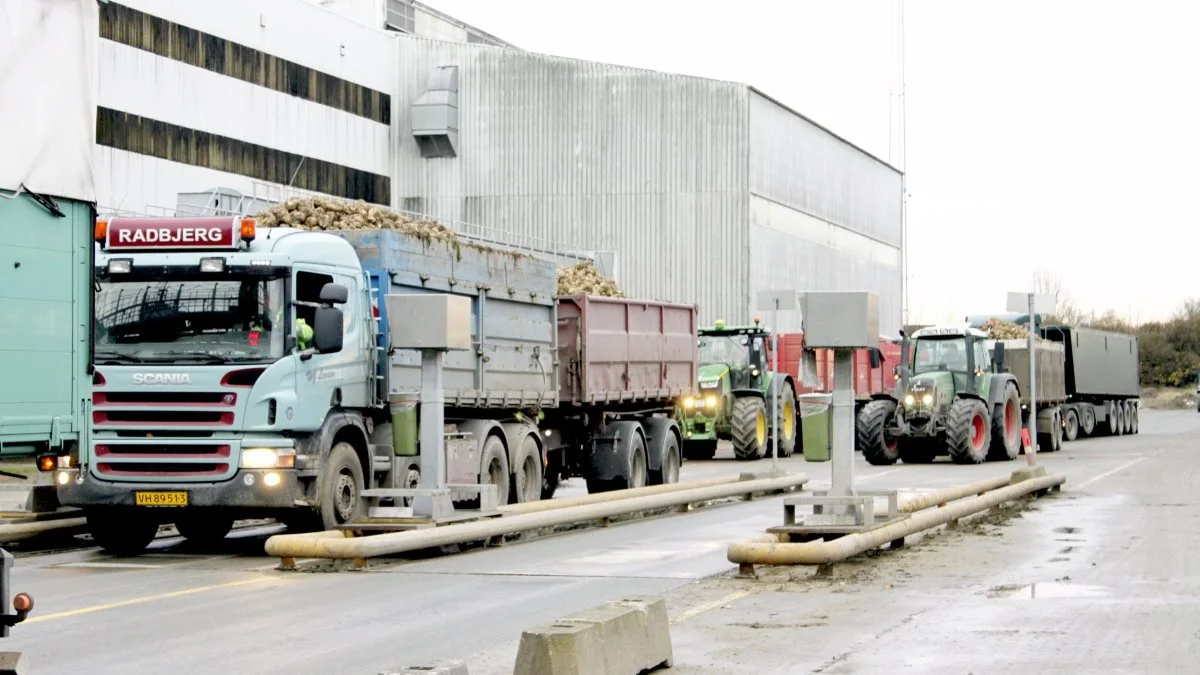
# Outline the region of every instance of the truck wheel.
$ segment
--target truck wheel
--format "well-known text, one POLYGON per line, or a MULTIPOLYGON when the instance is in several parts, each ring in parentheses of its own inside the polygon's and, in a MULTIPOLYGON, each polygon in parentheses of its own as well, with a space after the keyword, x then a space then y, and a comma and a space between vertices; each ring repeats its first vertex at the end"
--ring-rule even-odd
POLYGON ((1061 409, 1055 409, 1053 416, 1051 439, 1051 444, 1052 452, 1058 452, 1062 449, 1063 437, 1063 426, 1061 409))
POLYGON ((552 499, 556 491, 560 484, 562 464, 561 457, 563 451, 557 450, 548 453, 548 464, 543 470, 541 499, 545 500, 552 499))
POLYGON ((1125 412, 1123 403, 1118 401, 1119 402, 1114 403, 1115 419, 1115 430, 1114 435, 1125 435, 1125 412))
POLYGON ((341 442, 334 445, 327 458, 319 479, 319 514, 322 526, 327 531, 360 518, 365 511, 365 501, 362 495, 364 488, 363 469, 353 448, 349 443, 341 442))
POLYGON ((1075 409, 1068 409, 1065 414, 1064 419, 1064 439, 1068 442, 1072 442, 1076 440, 1080 431, 1079 426, 1079 421, 1077 413, 1075 409))
POLYGON ((1082 411, 1082 416, 1080 420, 1080 431, 1084 437, 1091 437, 1096 431, 1096 421, 1094 408, 1090 403, 1085 405, 1082 411))
POLYGON ((1130 403, 1130 415, 1132 422, 1131 433, 1135 435, 1139 433, 1139 406, 1135 403, 1130 403))
POLYGON ((626 478, 622 481, 618 478, 618 489, 632 489, 646 487, 648 479, 648 467, 645 443, 641 434, 634 433, 632 441, 632 447, 630 451, 630 467, 626 478))
POLYGON ((735 455, 738 460, 758 460, 764 457, 767 435, 767 418, 764 400, 755 396, 744 396, 736 399, 733 407, 732 424, 732 437, 735 455))
MULTIPOLYGON (((797 439, 796 408, 796 398, 792 385, 785 383, 781 388, 779 405, 780 427, 778 431, 779 443, 781 447, 778 457, 782 458, 791 457, 794 453, 797 439)), ((769 451, 774 452, 773 446, 769 451)))
POLYGON ((683 456, 689 460, 712 460, 717 450, 718 440, 704 440, 702 441, 685 441, 683 445, 683 456))
POLYGON ((899 457, 904 464, 930 464, 935 460, 937 453, 931 442, 927 439, 899 438, 897 440, 899 457))
POLYGON ((175 526, 179 533, 191 543, 202 545, 213 545, 223 540, 232 529, 234 521, 233 517, 226 517, 211 515, 198 514, 189 517, 181 518, 175 521, 175 526))
POLYGON ((1112 401, 1105 402, 1106 421, 1103 428, 1106 435, 1118 435, 1118 423, 1116 413, 1116 407, 1112 401))
POLYGON ((1124 433, 1128 435, 1133 433, 1133 423, 1132 406, 1129 401, 1123 401, 1124 433))
POLYGON ((899 440, 893 436, 888 429, 888 424, 895 413, 896 405, 890 401, 876 400, 867 404, 858 416, 856 427, 856 439, 866 461, 873 465, 892 465, 900 458, 899 440))
POLYGON ((86 515, 87 526, 95 543, 108 553, 121 557, 135 556, 143 552, 156 536, 159 528, 157 521, 135 513, 96 511, 88 511, 86 515))
POLYGON ((666 418, 651 418, 643 421, 642 427, 647 435, 647 449, 648 457, 657 457, 658 469, 651 468, 649 472, 649 484, 654 485, 674 483, 678 482, 681 463, 680 445, 675 426, 666 418))
POLYGON ((679 444, 676 436, 669 432, 660 470, 650 472, 650 484, 654 485, 678 483, 681 464, 679 444))
POLYGON ((989 461, 1011 461, 1017 457, 1021 449, 1021 412, 1019 398, 1015 385, 1010 382, 1005 385, 1005 393, 998 412, 992 421, 991 430, 991 442, 987 457, 989 461))
POLYGON ((481 452, 479 481, 481 485, 488 484, 495 485, 497 490, 497 505, 508 505, 510 480, 510 474, 506 449, 500 438, 494 435, 490 435, 485 439, 481 452))
POLYGON ((518 464, 512 478, 512 487, 511 494, 516 502, 521 503, 539 501, 543 488, 543 461, 536 437, 527 434, 522 441, 521 452, 518 456, 518 464))
POLYGON ((952 461, 958 464, 980 464, 986 459, 990 424, 987 408, 982 401, 975 399, 957 399, 952 405, 949 411, 946 433, 949 453, 952 461))

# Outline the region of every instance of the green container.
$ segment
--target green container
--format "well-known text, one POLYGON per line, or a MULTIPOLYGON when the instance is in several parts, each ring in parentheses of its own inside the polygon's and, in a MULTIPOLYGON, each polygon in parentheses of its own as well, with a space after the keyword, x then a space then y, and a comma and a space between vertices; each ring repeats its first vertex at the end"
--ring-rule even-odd
POLYGON ((831 409, 832 394, 815 393, 800 395, 798 398, 802 429, 803 456, 807 462, 830 462, 831 454, 832 418, 831 409))
POLYGON ((413 457, 418 455, 418 405, 419 399, 415 394, 411 397, 407 396, 390 401, 390 408, 392 419, 393 443, 395 456, 413 457))

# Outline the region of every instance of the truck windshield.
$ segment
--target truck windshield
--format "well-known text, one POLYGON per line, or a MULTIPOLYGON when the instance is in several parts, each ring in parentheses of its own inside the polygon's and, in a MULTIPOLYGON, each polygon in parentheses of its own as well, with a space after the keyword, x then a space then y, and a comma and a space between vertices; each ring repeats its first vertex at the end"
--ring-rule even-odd
POLYGON ((280 278, 240 277, 217 279, 174 279, 159 281, 98 281, 95 302, 95 347, 97 360, 157 361, 268 362, 283 357, 287 332, 284 322, 284 280, 280 278))
POLYGON ((964 338, 937 339, 926 339, 916 340, 913 370, 914 374, 940 370, 967 372, 967 363, 966 342, 964 338))
POLYGON ((699 338, 699 356, 700 366, 716 364, 728 365, 732 367, 745 366, 749 364, 749 353, 746 336, 707 336, 699 338))

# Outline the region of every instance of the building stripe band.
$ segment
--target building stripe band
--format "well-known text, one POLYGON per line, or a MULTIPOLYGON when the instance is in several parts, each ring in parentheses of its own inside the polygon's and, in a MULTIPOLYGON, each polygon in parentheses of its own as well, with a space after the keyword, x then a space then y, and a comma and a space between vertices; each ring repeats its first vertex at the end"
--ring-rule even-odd
POLYGON ((113 2, 101 2, 100 7, 100 37, 212 72, 357 115, 390 126, 391 102, 389 95, 225 39, 165 20, 113 2))
POLYGON ((350 199, 361 199, 367 202, 386 205, 390 203, 390 179, 385 176, 177 125, 104 107, 97 107, 97 143, 103 146, 190 165, 249 177, 350 199))

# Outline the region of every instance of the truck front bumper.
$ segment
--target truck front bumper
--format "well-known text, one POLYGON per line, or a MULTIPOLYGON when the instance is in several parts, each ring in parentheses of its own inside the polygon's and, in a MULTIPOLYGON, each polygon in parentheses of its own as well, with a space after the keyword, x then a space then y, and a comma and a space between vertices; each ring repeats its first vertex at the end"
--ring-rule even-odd
POLYGON ((271 511, 310 505, 305 498, 305 490, 296 470, 240 470, 230 479, 217 483, 170 483, 116 482, 101 480, 86 474, 81 477, 78 469, 58 470, 55 475, 60 504, 75 507, 142 507, 169 510, 173 508, 218 508, 271 511), (139 493, 154 501, 169 503, 159 504, 138 503, 139 493), (179 493, 186 494, 186 503, 181 503, 179 493), (269 476, 278 476, 278 482, 269 476), (147 497, 148 492, 157 496, 147 497))

